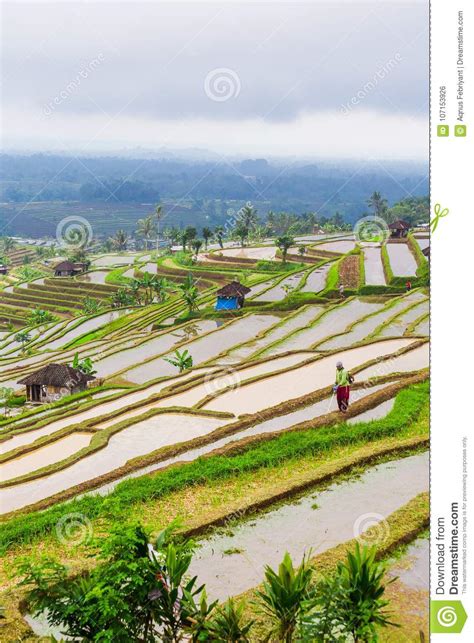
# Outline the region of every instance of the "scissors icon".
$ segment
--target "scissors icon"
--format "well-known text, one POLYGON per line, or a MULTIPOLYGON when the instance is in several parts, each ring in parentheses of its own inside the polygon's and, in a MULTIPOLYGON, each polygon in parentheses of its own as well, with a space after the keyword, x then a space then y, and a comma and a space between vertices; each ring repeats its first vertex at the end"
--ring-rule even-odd
POLYGON ((436 229, 438 225, 440 219, 448 215, 450 210, 446 208, 442 209, 441 210, 441 206, 438 202, 434 207, 434 211, 435 217, 431 220, 430 225, 432 234, 436 229))

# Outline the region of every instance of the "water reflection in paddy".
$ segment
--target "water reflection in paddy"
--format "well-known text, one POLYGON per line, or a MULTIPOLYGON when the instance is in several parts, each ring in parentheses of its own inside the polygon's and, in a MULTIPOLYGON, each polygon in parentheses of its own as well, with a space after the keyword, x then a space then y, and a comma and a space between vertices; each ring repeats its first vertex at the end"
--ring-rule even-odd
POLYGON ((332 264, 325 264, 309 273, 305 284, 300 290, 300 292, 312 292, 317 293, 321 291, 325 288, 326 282, 327 274, 332 264))
POLYGON ((240 361, 259 351, 267 345, 272 343, 282 338, 294 330, 301 328, 312 322, 323 310, 323 306, 312 306, 300 309, 296 314, 291 316, 280 325, 266 333, 264 337, 252 341, 231 351, 225 359, 225 363, 232 363, 240 361))
MULTIPOLYGON (((217 331, 206 336, 192 341, 185 346, 192 355, 194 364, 199 364, 207 361, 215 357, 220 353, 227 350, 236 344, 243 342, 276 323, 280 319, 274 315, 250 315, 238 319, 230 324, 222 327, 217 331)), ((127 380, 137 383, 143 383, 161 374, 170 374, 176 369, 172 365, 159 358, 132 369, 123 374, 127 380)))
POLYGON ((384 304, 364 301, 359 299, 354 299, 329 311, 313 326, 297 332, 290 336, 278 346, 278 351, 295 350, 302 349, 317 345, 318 342, 331 335, 344 331, 346 327, 357 319, 383 308, 384 304))
POLYGON ((111 437, 106 447, 60 471, 41 478, 41 483, 34 481, 0 490, 0 504, 3 513, 26 506, 88 480, 92 477, 100 476, 123 465, 129 460, 157 449, 166 445, 194 438, 209 432, 222 425, 226 420, 180 414, 161 414, 127 428, 111 437))
POLYGON ((395 276, 413 276, 416 274, 417 266, 415 258, 406 243, 387 243, 386 246, 392 271, 395 276))
POLYGON ((430 358, 429 351, 429 344, 427 342, 421 346, 396 357, 391 358, 369 367, 357 374, 358 379, 366 380, 370 378, 392 373, 416 371, 428 367, 430 358))
MULTIPOLYGON (((293 412, 264 421, 232 435, 228 435, 202 447, 191 449, 179 455, 145 467, 105 485, 94 491, 103 495, 110 493, 115 487, 120 482, 126 479, 148 474, 173 464, 192 461, 231 442, 238 441, 245 438, 270 432, 277 432, 291 427, 301 422, 311 420, 336 410, 335 395, 331 396, 313 404, 299 409, 293 412)), ((351 395, 351 403, 358 401, 371 394, 387 387, 392 383, 385 383, 377 386, 363 388, 353 391, 351 395)))
POLYGON ((364 258, 365 280, 367 285, 385 285, 386 283, 381 254, 381 248, 378 246, 365 246, 363 249, 364 258))
POLYGON ((383 323, 404 309, 410 306, 415 302, 425 298, 421 292, 413 292, 398 301, 392 305, 385 308, 356 324, 350 331, 326 341, 318 345, 318 349, 323 350, 331 350, 336 348, 340 348, 352 345, 366 338, 373 332, 383 323))
POLYGON ((1 464, 0 465, 0 480, 5 481, 36 470, 64 459, 80 450, 88 445, 92 437, 91 433, 78 432, 65 437, 51 444, 45 446, 19 457, 1 464))
POLYGON ((310 550, 313 556, 354 538, 356 526, 362 515, 375 514, 386 517, 405 504, 416 495, 428 489, 429 479, 428 455, 425 453, 378 465, 367 470, 362 475, 340 483, 335 483, 319 493, 312 492, 296 503, 283 505, 274 510, 232 527, 232 534, 217 534, 203 541, 190 568, 191 575, 198 575, 200 583, 205 583, 210 599, 224 599, 256 586, 263 580, 265 564, 276 568, 281 561, 285 552, 289 552, 294 561, 300 561, 305 552, 310 550))
MULTIPOLYGON (((347 369, 352 370, 363 363, 375 358, 390 354, 410 344, 413 340, 407 339, 395 339, 382 342, 378 342, 356 348, 345 350, 290 371, 275 375, 270 379, 260 380, 224 393, 205 405, 206 409, 228 411, 238 415, 245 413, 255 413, 261 410, 301 396, 332 385, 335 377, 335 366, 337 361, 342 361, 347 369)), ((368 378, 358 376, 358 380, 364 380, 368 378)))

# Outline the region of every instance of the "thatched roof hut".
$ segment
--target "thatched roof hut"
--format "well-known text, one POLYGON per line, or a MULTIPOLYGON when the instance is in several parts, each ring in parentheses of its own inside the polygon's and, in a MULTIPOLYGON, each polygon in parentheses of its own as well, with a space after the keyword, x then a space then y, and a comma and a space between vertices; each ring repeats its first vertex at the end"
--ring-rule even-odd
POLYGON ((95 377, 84 373, 80 370, 64 364, 51 363, 18 381, 18 383, 26 386, 27 394, 27 400, 31 402, 50 402, 55 401, 63 397, 86 389, 89 382, 95 379, 95 377))
POLYGON ((388 225, 392 237, 406 237, 410 228, 410 224, 403 220, 398 220, 388 225))
POLYGON ((69 276, 73 276, 81 273, 85 271, 86 267, 84 263, 74 263, 68 260, 66 260, 61 262, 55 266, 54 271, 56 277, 69 276))
POLYGON ((217 300, 215 308, 217 310, 230 310, 237 309, 243 306, 245 297, 251 290, 251 289, 237 281, 233 281, 220 288, 217 292, 217 300))

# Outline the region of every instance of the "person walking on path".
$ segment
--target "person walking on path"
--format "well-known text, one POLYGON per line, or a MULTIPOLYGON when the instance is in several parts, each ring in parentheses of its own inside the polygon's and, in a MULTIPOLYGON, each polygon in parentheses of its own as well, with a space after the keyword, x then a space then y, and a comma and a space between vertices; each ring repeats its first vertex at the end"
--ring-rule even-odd
POLYGON ((353 380, 351 376, 343 366, 342 362, 337 362, 336 367, 336 380, 335 384, 336 396, 339 410, 342 412, 346 412, 349 404, 350 386, 353 380))

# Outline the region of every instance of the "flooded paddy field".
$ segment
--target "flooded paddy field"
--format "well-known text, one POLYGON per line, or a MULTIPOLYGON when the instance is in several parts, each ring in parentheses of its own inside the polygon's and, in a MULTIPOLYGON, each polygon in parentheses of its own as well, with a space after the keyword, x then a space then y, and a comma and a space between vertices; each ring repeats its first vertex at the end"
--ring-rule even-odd
POLYGON ((354 249, 355 245, 355 239, 340 239, 332 241, 326 241, 322 243, 318 243, 311 247, 316 252, 319 250, 334 252, 344 254, 354 249))
MULTIPOLYGON (((106 377, 143 361, 151 357, 155 354, 165 354, 175 345, 183 340, 182 332, 178 327, 175 331, 162 332, 152 339, 144 342, 128 350, 123 350, 97 361, 95 367, 100 377, 106 377)), ((216 328, 216 322, 211 320, 202 320, 191 325, 197 334, 203 334, 216 328)), ((170 373, 172 369, 167 368, 168 364, 163 361, 162 369, 154 370, 148 379, 153 379, 170 373)), ((131 378, 131 381, 139 383, 139 382, 131 378)), ((123 376, 128 379, 127 375, 123 376)))
MULTIPOLYGON (((259 314, 242 317, 227 325, 219 326, 217 331, 199 339, 193 340, 184 346, 191 354, 195 365, 203 363, 215 358, 221 353, 235 345, 245 341, 279 321, 279 316, 259 314)), ((123 377, 131 382, 139 384, 162 375, 169 375, 175 371, 173 366, 160 358, 156 360, 152 360, 122 373, 123 377)), ((217 322, 211 322, 215 328, 217 322)))
POLYGON ((256 301, 274 302, 285 298, 288 293, 287 289, 293 289, 297 287, 302 278, 303 274, 302 272, 298 272, 298 273, 291 275, 283 280, 272 288, 253 298, 256 301))
POLYGON ((326 284, 327 274, 332 264, 326 264, 312 271, 308 274, 306 282, 299 292, 312 292, 317 293, 324 290, 326 284))
POLYGON ((130 459, 146 454, 163 446, 203 435, 221 426, 226 420, 180 414, 161 414, 127 428, 111 437, 107 446, 66 468, 41 478, 41 482, 35 481, 27 482, 0 490, 0 503, 2 514, 39 501, 61 491, 113 470, 123 465, 130 459))
MULTIPOLYGON (((300 408, 292 412, 269 419, 231 435, 216 439, 212 443, 196 448, 191 448, 182 454, 142 468, 134 472, 96 489, 93 493, 108 494, 123 480, 147 474, 180 462, 189 462, 224 446, 253 436, 282 431, 302 422, 309 421, 336 410, 337 406, 335 396, 332 395, 320 401, 300 408)), ((358 401, 369 395, 385 388, 393 382, 359 389, 351 393, 351 403, 358 401)), ((378 412, 376 409, 372 409, 353 418, 354 423, 364 416, 368 419, 377 419, 370 414, 376 416, 378 412)))
MULTIPOLYGON (((299 331, 294 332, 281 342, 276 348, 280 352, 291 350, 303 350, 310 347, 315 347, 326 338, 338 333, 342 333, 346 328, 356 320, 369 314, 376 312, 384 307, 383 303, 369 301, 355 298, 347 301, 331 309, 312 325, 299 331)), ((271 354, 274 349, 269 347, 263 354, 271 354)))
POLYGON ((330 485, 322 491, 312 491, 298 501, 284 504, 272 510, 231 526, 225 533, 217 533, 203 541, 191 566, 191 573, 199 577, 200 582, 205 583, 210 599, 224 599, 256 586, 263 580, 265 563, 276 568, 287 550, 295 561, 299 561, 308 550, 314 556, 354 538, 357 534, 357 525, 363 515, 372 514, 385 518, 418 494, 429 489, 429 465, 428 454, 424 453, 384 463, 370 468, 360 475, 330 485))
POLYGON ((53 340, 42 346, 43 349, 54 350, 71 342, 81 336, 99 329, 107 324, 112 322, 121 317, 126 315, 131 311, 124 309, 120 309, 118 310, 110 311, 88 319, 83 322, 78 324, 73 328, 57 339, 53 340))
POLYGON ((135 255, 106 255, 93 259, 93 265, 96 266, 103 267, 123 265, 132 264, 138 256, 135 255))
POLYGON ((381 255, 381 249, 378 245, 372 247, 365 245, 363 249, 364 258, 365 280, 367 285, 385 285, 386 281, 383 266, 381 255))
POLYGON ((416 320, 429 312, 429 302, 427 298, 424 301, 418 304, 406 312, 403 312, 399 315, 389 324, 377 333, 376 337, 386 337, 403 336, 411 325, 416 320))
POLYGON ((414 632, 423 632, 425 640, 429 640, 429 541, 428 536, 421 536, 407 546, 405 551, 395 558, 387 561, 387 575, 393 581, 387 586, 386 597, 390 602, 390 608, 394 615, 394 620, 402 626, 398 631, 398 640, 408 640, 414 632))
MULTIPOLYGON (((76 413, 57 419, 52 418, 49 423, 37 429, 22 432, 14 435, 0 444, 0 452, 5 453, 18 447, 26 444, 30 444, 42 437, 49 435, 67 427, 89 420, 100 417, 107 414, 138 403, 151 396, 159 394, 163 389, 176 383, 180 384, 193 377, 200 372, 200 369, 195 369, 191 372, 165 379, 144 389, 133 392, 126 392, 112 400, 102 402, 82 411, 80 406, 76 413)), ((31 419, 32 423, 36 420, 31 419)))
POLYGON ((262 260, 274 260, 277 249, 273 244, 272 246, 259 247, 251 248, 247 247, 243 248, 238 247, 232 248, 227 248, 219 251, 223 256, 234 257, 237 261, 239 258, 248 259, 253 259, 257 261, 262 260))
POLYGON ((277 324, 274 329, 270 329, 263 337, 250 341, 243 345, 231 350, 225 358, 219 360, 219 363, 235 363, 247 358, 257 352, 261 350, 266 346, 284 337, 288 334, 295 330, 306 326, 316 319, 325 309, 321 306, 311 306, 301 308, 294 314, 290 316, 282 323, 277 324))
POLYGON ((387 243, 386 246, 392 271, 395 276, 413 276, 416 274, 417 264, 415 259, 409 247, 406 243, 387 243))
POLYGON ((407 296, 400 298, 396 303, 388 302, 387 305, 378 312, 355 324, 351 330, 341 335, 332 338, 318 345, 318 350, 330 350, 349 346, 365 339, 381 325, 399 312, 410 306, 415 302, 423 298, 423 294, 414 292, 407 296))
MULTIPOLYGON (((340 359, 348 370, 353 370, 358 366, 372 359, 388 355, 410 344, 413 340, 405 339, 396 339, 371 344, 357 348, 348 349, 287 372, 242 386, 236 390, 225 392, 204 406, 208 410, 228 411, 238 415, 245 413, 255 413, 265 408, 271 407, 286 401, 332 385, 334 379, 335 365, 340 359)), ((369 376, 357 377, 361 380, 366 380, 369 376)))
POLYGON ((426 343, 421 346, 396 357, 391 358, 369 367, 357 373, 357 378, 364 380, 392 373, 407 372, 419 370, 429 367, 430 359, 429 344, 426 343))
POLYGON ((5 481, 31 472, 59 461, 89 445, 92 435, 91 433, 78 432, 58 440, 55 442, 40 448, 21 456, 0 464, 0 480, 5 481))
POLYGON ((420 335, 429 336, 430 330, 430 319, 428 315, 427 317, 420 321, 413 329, 413 334, 418 335, 420 335))
MULTIPOLYGON (((247 379, 256 377, 297 364, 314 355, 310 353, 297 353, 246 367, 237 371, 229 371, 225 369, 221 372, 214 367, 199 370, 206 373, 204 381, 182 392, 174 393, 170 389, 170 395, 161 400, 153 402, 147 407, 130 411, 120 417, 122 419, 138 415, 150 408, 164 408, 174 406, 191 407, 197 404, 210 395, 227 388, 234 389, 247 379)), ((102 428, 118 421, 114 420, 98 425, 102 428)))
POLYGON ((430 246, 430 237, 428 236, 424 237, 420 237, 416 235, 415 236, 416 242, 417 242, 421 249, 421 250, 425 250, 426 248, 430 246))
POLYGON ((102 270, 93 270, 95 271, 88 272, 82 275, 79 275, 75 278, 79 281, 87 283, 98 284, 106 284, 106 278, 110 271, 102 270))

